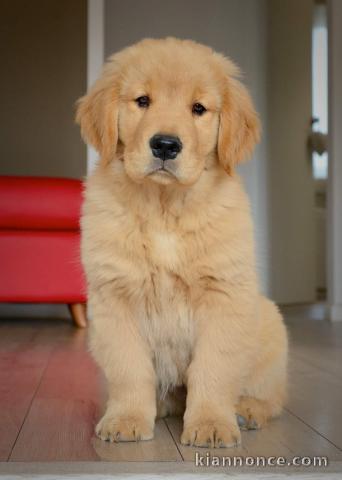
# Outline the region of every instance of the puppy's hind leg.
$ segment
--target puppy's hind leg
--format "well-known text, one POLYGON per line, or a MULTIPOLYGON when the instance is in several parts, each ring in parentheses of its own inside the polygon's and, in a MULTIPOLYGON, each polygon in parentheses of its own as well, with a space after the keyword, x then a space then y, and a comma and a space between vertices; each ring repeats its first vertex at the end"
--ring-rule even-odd
POLYGON ((158 399, 157 404, 157 418, 163 418, 169 416, 183 416, 185 410, 186 398, 186 391, 185 387, 176 387, 176 388, 168 392, 166 396, 158 399))
POLYGON ((286 399, 287 375, 287 354, 288 348, 287 333, 280 313, 278 309, 272 302, 261 296, 260 313, 261 315, 259 336, 258 340, 260 349, 258 350, 256 361, 245 385, 236 407, 236 412, 239 425, 241 429, 255 429, 260 428, 267 423, 270 418, 277 416, 281 413, 283 405, 286 399))

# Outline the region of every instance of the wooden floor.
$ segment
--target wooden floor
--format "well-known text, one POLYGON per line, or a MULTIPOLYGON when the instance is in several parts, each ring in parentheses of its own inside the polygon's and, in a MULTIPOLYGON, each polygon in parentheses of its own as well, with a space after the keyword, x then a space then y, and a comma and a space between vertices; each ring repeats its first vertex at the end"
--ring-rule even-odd
MULTIPOLYGON (((157 422, 154 440, 140 443, 114 444, 103 442, 94 437, 94 427, 102 411, 105 396, 101 376, 86 350, 86 332, 74 328, 70 320, 12 320, 0 319, 0 462, 86 461, 143 462, 192 462, 197 449, 180 445, 181 419, 171 418, 157 422)), ((261 431, 242 432, 242 448, 213 450, 213 455, 272 456, 327 456, 330 462, 342 460, 342 322, 333 324, 323 319, 324 307, 288 307, 285 312, 291 340, 290 357, 290 398, 284 415, 261 431)))

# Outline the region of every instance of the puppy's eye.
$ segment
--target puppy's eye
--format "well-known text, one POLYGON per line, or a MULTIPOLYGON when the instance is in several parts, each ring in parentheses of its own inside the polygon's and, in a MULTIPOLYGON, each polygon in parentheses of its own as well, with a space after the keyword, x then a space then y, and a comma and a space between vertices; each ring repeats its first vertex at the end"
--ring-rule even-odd
POLYGON ((192 107, 192 113, 199 116, 203 115, 207 110, 206 109, 203 105, 199 103, 194 103, 192 107))
POLYGON ((145 108, 149 107, 150 103, 150 98, 147 96, 139 96, 135 101, 140 108, 145 108))

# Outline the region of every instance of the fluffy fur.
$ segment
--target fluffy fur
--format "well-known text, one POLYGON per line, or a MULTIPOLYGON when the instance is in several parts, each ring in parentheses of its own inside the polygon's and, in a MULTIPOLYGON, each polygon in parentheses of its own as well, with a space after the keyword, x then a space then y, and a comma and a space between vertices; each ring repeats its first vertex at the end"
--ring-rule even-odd
POLYGON ((236 413, 245 418, 244 428, 261 427, 269 418, 280 413, 286 390, 287 337, 280 313, 274 304, 259 294, 255 267, 253 232, 249 203, 234 167, 250 154, 259 137, 259 121, 248 92, 238 79, 238 70, 232 62, 208 48, 193 42, 168 38, 161 40, 145 40, 116 54, 109 59, 100 78, 86 96, 79 100, 77 116, 84 138, 98 149, 101 160, 87 181, 82 220, 82 257, 88 283, 89 306, 92 316, 89 333, 91 352, 107 377, 109 397, 107 409, 96 430, 101 439, 113 441, 145 440, 152 438, 156 414, 185 413, 182 443, 200 446, 232 446, 241 442, 236 413), (157 132, 178 136, 184 145, 176 159, 168 161, 170 173, 157 171, 148 140, 157 132), (198 101, 208 110, 201 116, 193 115, 192 106, 198 101), (147 109, 139 107, 135 99, 144 95, 152 101, 147 109))

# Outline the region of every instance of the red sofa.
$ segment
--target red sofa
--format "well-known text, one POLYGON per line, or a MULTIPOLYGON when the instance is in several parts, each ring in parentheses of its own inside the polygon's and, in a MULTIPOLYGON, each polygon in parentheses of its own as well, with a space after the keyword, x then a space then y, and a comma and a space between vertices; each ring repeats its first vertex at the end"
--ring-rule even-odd
POLYGON ((86 327, 86 316, 85 312, 86 292, 85 281, 80 261, 80 240, 79 221, 82 198, 82 184, 79 180, 56 178, 32 177, 12 177, 0 176, 0 302, 27 303, 67 303, 75 323, 81 327, 86 327))

